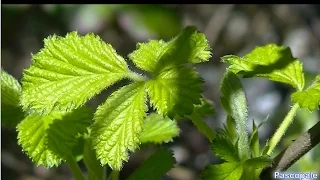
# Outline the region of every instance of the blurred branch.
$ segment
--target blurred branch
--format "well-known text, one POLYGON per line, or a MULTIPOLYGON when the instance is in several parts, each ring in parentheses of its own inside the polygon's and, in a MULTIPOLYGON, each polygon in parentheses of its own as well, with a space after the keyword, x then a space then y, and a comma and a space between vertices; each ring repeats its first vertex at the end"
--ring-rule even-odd
POLYGON ((274 158, 273 163, 263 170, 261 174, 260 175, 260 179, 263 180, 268 180, 272 179, 273 173, 275 171, 284 171, 286 170, 293 164, 314 147, 318 144, 320 143, 320 120, 318 123, 311 128, 306 132, 304 133, 289 146, 278 155, 274 158))
POLYGON ((218 11, 213 12, 213 13, 204 31, 211 46, 212 47, 214 46, 216 41, 219 36, 220 32, 223 28, 229 17, 231 13, 230 13, 232 9, 234 6, 233 4, 229 4, 227 5, 221 5, 221 7, 216 10, 218 11))

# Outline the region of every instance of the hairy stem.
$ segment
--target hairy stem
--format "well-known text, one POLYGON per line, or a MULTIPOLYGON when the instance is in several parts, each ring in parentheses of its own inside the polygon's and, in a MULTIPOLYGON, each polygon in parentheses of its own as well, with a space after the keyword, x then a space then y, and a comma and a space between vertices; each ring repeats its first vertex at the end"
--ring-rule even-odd
POLYGON ((210 141, 211 142, 214 138, 216 135, 216 134, 205 122, 198 114, 194 113, 191 113, 193 114, 187 116, 187 118, 188 118, 194 123, 201 133, 203 133, 210 141))
POLYGON ((271 165, 264 169, 262 173, 260 175, 261 180, 267 180, 272 178, 274 170, 275 171, 282 171, 286 170, 299 159, 313 148, 320 143, 320 122, 319 122, 311 128, 306 132, 304 133, 289 146, 278 155, 275 157, 271 165))
POLYGON ((78 164, 72 155, 70 155, 72 154, 68 155, 66 159, 67 161, 67 163, 71 170, 76 180, 84 180, 84 178, 82 174, 82 172, 78 164))
POLYGON ((271 155, 271 154, 283 136, 287 130, 289 126, 290 126, 294 119, 294 117, 297 112, 300 108, 298 104, 294 104, 294 105, 290 110, 287 115, 284 119, 282 123, 281 123, 279 127, 273 136, 270 140, 269 142, 269 146, 270 146, 267 152, 267 155, 271 155))
POLYGON ((145 76, 137 74, 138 73, 133 72, 129 72, 127 75, 128 78, 136 82, 146 81, 147 78, 145 76))

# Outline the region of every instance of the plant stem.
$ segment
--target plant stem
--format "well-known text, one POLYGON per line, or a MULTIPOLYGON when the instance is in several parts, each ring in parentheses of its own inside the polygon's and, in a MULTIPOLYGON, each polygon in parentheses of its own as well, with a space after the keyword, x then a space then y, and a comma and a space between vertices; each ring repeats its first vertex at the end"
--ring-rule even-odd
POLYGON ((271 154, 285 133, 292 122, 293 122, 294 118, 295 115, 300 108, 298 104, 294 104, 294 105, 290 110, 277 130, 273 136, 270 140, 269 143, 269 148, 267 152, 267 155, 271 155, 271 154))
POLYGON ((187 118, 188 118, 195 124, 199 131, 203 133, 210 141, 211 142, 214 138, 216 135, 216 134, 205 122, 198 114, 194 113, 191 113, 193 114, 187 116, 187 118))
POLYGON ((112 173, 111 177, 112 175, 111 180, 119 180, 119 171, 115 170, 114 171, 113 169, 112 173))
POLYGON ((266 167, 260 175, 261 180, 269 180, 274 175, 273 172, 276 171, 284 171, 286 170, 293 164, 312 149, 313 148, 320 143, 320 122, 317 123, 317 124, 304 133, 279 154, 274 158, 273 163, 266 167))
POLYGON ((67 159, 67 163, 71 170, 76 180, 84 180, 84 178, 82 174, 82 172, 79 166, 78 165, 78 164, 72 155, 70 155, 72 154, 68 155, 66 159, 67 159))
POLYGON ((140 75, 134 72, 129 72, 127 75, 128 78, 134 81, 139 82, 147 80, 146 79, 146 77, 142 75, 140 75))

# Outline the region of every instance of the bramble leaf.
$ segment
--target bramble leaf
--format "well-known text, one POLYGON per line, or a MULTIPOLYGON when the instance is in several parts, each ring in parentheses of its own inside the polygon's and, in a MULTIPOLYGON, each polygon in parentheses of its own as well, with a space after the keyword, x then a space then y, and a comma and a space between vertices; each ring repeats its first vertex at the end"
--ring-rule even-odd
POLYGON ((249 168, 257 169, 266 167, 267 166, 272 162, 272 160, 269 156, 265 155, 263 156, 257 157, 249 159, 246 160, 243 165, 244 167, 249 168))
POLYGON ((77 136, 86 132, 87 128, 90 124, 92 117, 91 111, 85 108, 81 108, 65 114, 54 112, 48 115, 41 116, 33 113, 28 116, 17 126, 18 134, 18 144, 22 145, 23 152, 24 150, 36 165, 42 165, 46 167, 58 166, 63 160, 64 162, 66 156, 71 155, 72 148, 77 142, 77 136))
POLYGON ((313 111, 319 108, 320 102, 320 75, 317 75, 314 81, 311 86, 310 86, 305 90, 293 93, 291 96, 292 101, 299 104, 301 108, 302 107, 305 107, 309 109, 311 111, 313 111))
POLYGON ((114 170, 120 170, 124 161, 128 161, 128 151, 132 152, 137 148, 140 142, 139 138, 143 127, 143 119, 146 115, 147 107, 145 103, 146 101, 145 82, 139 82, 128 85, 121 88, 112 94, 103 105, 99 106, 94 117, 95 122, 92 126, 91 133, 93 147, 96 151, 97 157, 103 166, 107 164, 114 170))
POLYGON ((9 127, 15 127, 24 117, 24 112, 23 112, 21 107, 19 107, 19 97, 21 93, 21 87, 18 81, 12 76, 2 69, 1 70, 1 124, 3 124, 9 127))
POLYGON ((12 127, 12 128, 16 127, 16 125, 24 119, 25 115, 25 113, 23 112, 21 107, 14 106, 5 104, 1 104, 1 124, 6 126, 8 127, 12 127))
POLYGON ((1 70, 1 104, 12 105, 10 106, 18 107, 19 105, 19 98, 21 91, 21 87, 18 81, 12 76, 2 69, 1 70))
POLYGON ((140 43, 137 45, 137 49, 128 56, 140 69, 150 72, 156 75, 166 70, 182 65, 189 63, 199 63, 207 60, 211 57, 210 48, 205 36, 203 33, 199 33, 196 28, 192 26, 188 26, 177 36, 167 43, 163 41, 158 41, 152 40, 147 43, 140 43))
POLYGON ((238 148, 239 156, 241 160, 249 158, 249 147, 247 127, 247 120, 248 116, 247 111, 247 104, 246 95, 241 83, 238 77, 231 71, 227 71, 223 76, 220 88, 221 90, 221 97, 220 95, 221 102, 224 108, 231 117, 235 120, 237 132, 239 137, 238 148))
POLYGON ((228 137, 221 135, 217 135, 214 139, 211 144, 212 151, 213 151, 215 155, 224 160, 234 162, 232 161, 236 162, 240 161, 238 154, 238 152, 237 147, 234 146, 228 137))
POLYGON ((205 180, 212 180, 214 177, 214 180, 239 180, 242 174, 243 170, 243 166, 238 162, 228 162, 221 164, 217 165, 213 165, 207 166, 202 174, 202 179, 205 180))
POLYGON ((187 67, 181 68, 175 68, 165 71, 161 73, 154 79, 149 80, 146 85, 149 97, 152 104, 159 114, 166 115, 173 119, 175 115, 183 116, 193 113, 194 104, 200 104, 201 93, 202 91, 201 86, 202 80, 199 76, 197 72, 192 69, 187 67))
POLYGON ((172 152, 164 148, 159 148, 141 165, 132 173, 128 179, 129 180, 144 180, 157 179, 161 179, 162 176, 172 168, 175 162, 172 152))
POLYGON ((258 157, 260 153, 259 137, 258 130, 257 125, 256 127, 254 120, 253 122, 252 129, 252 133, 249 139, 252 157, 258 157))
POLYGON ((227 55, 222 57, 222 61, 230 63, 229 69, 233 72, 237 74, 242 74, 246 77, 250 77, 254 76, 261 77, 265 77, 273 81, 284 83, 291 85, 295 88, 300 91, 304 88, 305 79, 304 78, 302 63, 297 59, 293 57, 290 48, 281 46, 278 46, 274 44, 268 44, 268 45, 254 48, 254 50, 243 57, 240 57, 232 55, 227 55))
POLYGON ((51 36, 44 40, 44 48, 38 53, 32 56, 32 65, 24 71, 22 82, 23 88, 21 99, 21 103, 25 111, 29 108, 37 112, 47 114, 55 110, 68 112, 82 105, 88 100, 100 92, 105 88, 125 77, 129 71, 126 63, 122 57, 118 55, 111 45, 104 43, 99 37, 92 34, 84 36, 79 36, 76 32, 72 32, 63 37, 55 36, 51 36))
POLYGON ((194 105, 194 108, 193 113, 197 113, 199 116, 204 117, 202 116, 213 115, 214 113, 214 105, 212 101, 208 99, 204 98, 200 98, 201 104, 198 104, 194 105))
POLYGON ((151 113, 145 120, 144 129, 140 136, 140 139, 141 143, 145 143, 150 142, 159 143, 172 141, 174 137, 179 135, 180 130, 178 126, 176 121, 172 120, 167 117, 163 117, 163 116, 156 113, 151 113))

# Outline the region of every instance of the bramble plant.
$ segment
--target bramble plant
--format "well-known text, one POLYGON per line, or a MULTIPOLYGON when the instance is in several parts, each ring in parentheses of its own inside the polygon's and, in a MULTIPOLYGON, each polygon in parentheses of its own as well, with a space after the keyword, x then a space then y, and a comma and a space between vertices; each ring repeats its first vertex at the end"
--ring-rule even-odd
MULTIPOLYGON (((76 179, 81 180, 86 178, 76 162, 83 160, 87 168, 87 179, 104 179, 108 176, 114 180, 119 179, 119 173, 124 164, 129 158, 129 154, 137 150, 142 143, 162 144, 172 140, 180 133, 176 120, 189 118, 211 143, 213 153, 226 162, 218 165, 208 165, 201 174, 202 179, 213 179, 217 180, 258 179, 263 169, 272 163, 271 155, 293 120, 296 113, 303 106, 312 111, 318 108, 320 100, 320 74, 316 77, 313 84, 305 89, 305 85, 302 64, 299 60, 293 57, 289 48, 271 44, 257 48, 243 57, 229 55, 222 57, 222 62, 230 64, 223 77, 220 86, 222 104, 228 114, 224 128, 214 131, 202 120, 203 116, 213 113, 213 104, 201 95, 203 80, 192 65, 208 61, 211 56, 211 50, 204 34, 197 31, 196 27, 188 26, 177 36, 168 42, 160 40, 151 40, 145 43, 138 43, 137 49, 127 56, 145 74, 139 74, 130 70, 124 58, 117 54, 110 44, 104 43, 98 36, 91 34, 81 36, 74 32, 69 33, 64 37, 53 35, 44 40, 44 48, 32 56, 32 65, 23 72, 22 85, 3 70, 1 74, 1 102, 2 124, 18 128, 18 143, 35 164, 49 168, 65 162, 69 165, 76 179), (275 133, 264 147, 260 149, 258 130, 261 124, 257 126, 253 121, 253 131, 250 136, 247 130, 248 120, 246 95, 239 78, 260 77, 274 81, 291 85, 296 90, 291 96, 293 106, 275 133), (130 80, 128 84, 115 91, 94 111, 85 105, 88 101, 105 89, 124 79, 130 80), (112 173, 106 173, 107 166, 112 169, 112 173), (155 111, 148 114, 152 108, 155 111)), ((128 177, 132 180, 151 179, 159 179, 174 166, 175 161, 170 150, 160 147, 128 177)))

